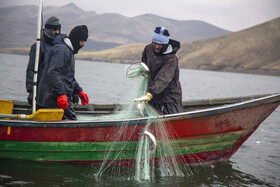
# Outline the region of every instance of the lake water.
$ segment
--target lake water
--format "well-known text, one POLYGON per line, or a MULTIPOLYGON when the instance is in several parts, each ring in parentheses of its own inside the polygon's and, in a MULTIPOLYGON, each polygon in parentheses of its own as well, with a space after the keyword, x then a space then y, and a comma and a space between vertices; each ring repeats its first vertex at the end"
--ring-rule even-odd
MULTIPOLYGON (((112 181, 108 180, 97 180, 92 176, 96 168, 84 165, 75 165, 55 163, 45 163, 25 161, 0 159, 0 186, 93 186, 145 186, 149 187, 154 186, 280 186, 280 180, 280 110, 280 106, 266 119, 254 133, 241 147, 230 160, 207 166, 197 166, 193 175, 189 177, 157 177, 153 183, 146 182, 140 183, 132 180, 116 180, 112 181)), ((261 94, 280 93, 280 77, 217 72, 180 69, 180 76, 183 92, 183 100, 203 99, 214 98, 244 96, 261 94)), ((76 78, 80 85, 88 95, 91 103, 119 103, 126 99, 129 92, 133 87, 135 82, 128 80, 125 76, 125 71, 128 65, 76 60, 76 78)), ((25 74, 28 61, 28 56, 18 55, 0 54, 0 67, 1 71, 0 76, 0 99, 25 101, 27 96, 25 89, 25 74)))

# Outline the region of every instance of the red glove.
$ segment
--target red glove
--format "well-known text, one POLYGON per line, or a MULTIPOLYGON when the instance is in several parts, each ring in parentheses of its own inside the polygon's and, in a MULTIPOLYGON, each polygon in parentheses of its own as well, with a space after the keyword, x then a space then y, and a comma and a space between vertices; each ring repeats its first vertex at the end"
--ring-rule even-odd
POLYGON ((68 100, 66 95, 61 95, 59 96, 58 96, 57 100, 57 104, 59 108, 61 108, 65 110, 67 108, 68 104, 68 100))
POLYGON ((89 99, 86 93, 82 91, 80 91, 78 95, 79 95, 80 98, 83 105, 85 105, 89 104, 89 99))

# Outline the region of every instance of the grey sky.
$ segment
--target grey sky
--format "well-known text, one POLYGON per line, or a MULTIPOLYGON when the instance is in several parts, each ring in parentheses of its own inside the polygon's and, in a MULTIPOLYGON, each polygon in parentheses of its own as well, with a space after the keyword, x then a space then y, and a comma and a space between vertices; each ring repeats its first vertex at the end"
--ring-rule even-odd
MULTIPOLYGON (((179 20, 201 20, 222 28, 232 31, 238 31, 270 20, 275 18, 280 17, 280 0, 167 0, 101 0, 44 0, 44 6, 59 6, 67 4, 71 2, 75 3, 79 7, 86 11, 94 11, 99 14, 104 13, 118 13, 125 16, 131 17, 147 13, 152 13, 164 17, 179 20)), ((0 7, 14 5, 38 5, 40 0, 0 0, 0 7)))

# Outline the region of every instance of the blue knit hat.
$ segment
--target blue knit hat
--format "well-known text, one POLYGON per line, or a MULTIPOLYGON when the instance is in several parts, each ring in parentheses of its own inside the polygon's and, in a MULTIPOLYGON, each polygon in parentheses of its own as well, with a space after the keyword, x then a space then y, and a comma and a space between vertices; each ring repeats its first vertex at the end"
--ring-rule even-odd
POLYGON ((168 30, 163 27, 156 27, 154 33, 152 35, 152 42, 159 44, 168 44, 169 42, 169 38, 170 34, 169 34, 168 30))

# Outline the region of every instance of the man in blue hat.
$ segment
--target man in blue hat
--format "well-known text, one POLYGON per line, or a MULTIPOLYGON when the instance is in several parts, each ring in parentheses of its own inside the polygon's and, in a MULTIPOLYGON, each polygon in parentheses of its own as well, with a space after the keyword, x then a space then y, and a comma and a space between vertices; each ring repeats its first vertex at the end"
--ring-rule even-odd
POLYGON ((179 75, 178 58, 176 57, 176 53, 180 47, 180 42, 168 38, 170 35, 168 30, 163 27, 156 27, 152 35, 152 43, 146 46, 142 54, 142 61, 148 66, 149 70, 148 90, 147 94, 135 100, 136 101, 143 101, 147 102, 160 113, 165 114, 179 113, 183 111, 182 104, 182 92, 181 85, 179 79, 179 75))

